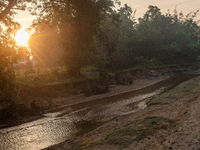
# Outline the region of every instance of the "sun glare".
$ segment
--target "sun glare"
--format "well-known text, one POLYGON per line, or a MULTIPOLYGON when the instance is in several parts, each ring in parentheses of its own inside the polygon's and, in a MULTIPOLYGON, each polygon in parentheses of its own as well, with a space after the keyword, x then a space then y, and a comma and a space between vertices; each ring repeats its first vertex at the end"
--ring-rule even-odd
POLYGON ((22 46, 26 46, 28 42, 29 37, 30 37, 28 33, 29 32, 27 32, 23 29, 19 29, 21 30, 18 30, 16 35, 15 38, 16 41, 18 45, 22 46))

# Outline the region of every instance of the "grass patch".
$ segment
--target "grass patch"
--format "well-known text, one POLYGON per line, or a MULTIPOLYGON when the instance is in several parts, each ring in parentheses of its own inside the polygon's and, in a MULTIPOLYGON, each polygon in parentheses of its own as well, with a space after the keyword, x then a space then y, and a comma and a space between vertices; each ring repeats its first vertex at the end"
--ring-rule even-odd
POLYGON ((163 94, 158 96, 152 100, 151 101, 149 104, 149 105, 160 104, 168 104, 173 103, 178 101, 182 98, 186 96, 188 96, 193 95, 199 92, 200 81, 200 77, 196 77, 198 78, 193 78, 188 81, 182 83, 177 86, 169 91, 163 94))
POLYGON ((16 81, 20 83, 25 83, 32 86, 43 86, 47 85, 64 84, 75 83, 84 81, 88 79, 95 79, 99 77, 98 70, 92 67, 86 67, 81 69, 81 76, 78 78, 72 77, 74 78, 69 78, 68 76, 66 67, 53 67, 55 68, 50 68, 32 69, 25 69, 15 70, 15 73, 16 81))
POLYGON ((166 118, 165 118, 158 116, 154 116, 152 117, 148 117, 138 120, 115 131, 106 136, 104 143, 114 145, 119 147, 120 148, 125 148, 129 146, 133 141, 137 141, 138 142, 148 137, 149 136, 154 135, 155 132, 159 130, 166 129, 170 124, 174 122, 173 120, 166 118))
POLYGON ((39 69, 25 69, 15 70, 16 84, 17 89, 19 94, 19 99, 16 99, 17 103, 20 102, 24 103, 39 99, 40 98, 46 98, 59 96, 63 94, 66 96, 67 95, 79 94, 81 92, 86 92, 82 90, 87 90, 86 87, 94 82, 98 81, 99 74, 97 69, 93 67, 87 66, 89 67, 82 68, 81 71, 81 75, 78 77, 70 77, 68 76, 66 67, 43 68, 39 69))

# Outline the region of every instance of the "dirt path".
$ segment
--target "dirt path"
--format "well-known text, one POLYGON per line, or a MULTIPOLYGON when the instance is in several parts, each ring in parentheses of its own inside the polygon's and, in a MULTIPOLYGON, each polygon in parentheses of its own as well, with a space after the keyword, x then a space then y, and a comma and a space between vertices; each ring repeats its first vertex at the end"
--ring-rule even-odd
POLYGON ((79 137, 72 139, 60 144, 59 144, 46 149, 51 150, 116 150, 120 149, 129 150, 161 150, 165 149, 184 150, 195 150, 200 149, 200 112, 199 114, 200 106, 200 97, 199 93, 200 89, 200 77, 197 77, 181 84, 175 88, 153 99, 149 104, 148 108, 129 115, 122 116, 102 126, 91 132, 79 137))

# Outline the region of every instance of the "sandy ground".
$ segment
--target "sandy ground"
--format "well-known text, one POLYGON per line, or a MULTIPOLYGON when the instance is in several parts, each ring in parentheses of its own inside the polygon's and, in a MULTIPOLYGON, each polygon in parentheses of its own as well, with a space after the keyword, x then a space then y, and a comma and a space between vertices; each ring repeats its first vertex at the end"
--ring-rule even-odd
MULTIPOLYGON (((175 88, 162 95, 156 99, 152 101, 146 109, 139 111, 135 113, 123 116, 108 123, 84 135, 66 141, 57 145, 47 148, 49 150, 71 150, 75 149, 79 150, 83 149, 88 150, 116 150, 120 149, 129 150, 165 150, 169 149, 178 150, 200 150, 200 112, 199 114, 200 106, 200 77, 197 77, 181 84, 175 88), (168 129, 159 130, 152 135, 138 142, 134 141, 128 147, 124 148, 120 148, 116 145, 108 144, 103 142, 106 136, 111 133, 119 129, 120 129, 138 119, 147 117, 148 116, 160 116, 174 120, 175 121, 166 128, 168 129)), ((135 81, 135 84, 122 87, 118 86, 111 89, 110 93, 94 96, 84 99, 86 101, 96 98, 107 96, 111 95, 115 93, 120 93, 131 90, 146 86, 167 78, 167 76, 159 77, 153 78, 146 80, 141 80, 135 81)), ((80 99, 75 98, 70 101, 68 101, 68 105, 80 102, 80 99)))

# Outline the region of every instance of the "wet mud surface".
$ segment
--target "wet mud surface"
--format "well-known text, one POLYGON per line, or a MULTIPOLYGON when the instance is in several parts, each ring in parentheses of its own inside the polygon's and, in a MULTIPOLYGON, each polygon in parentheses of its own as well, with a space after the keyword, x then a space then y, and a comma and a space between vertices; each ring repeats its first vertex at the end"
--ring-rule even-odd
POLYGON ((180 83, 192 77, 187 75, 179 75, 173 77, 149 86, 136 90, 124 93, 107 96, 100 96, 93 100, 84 101, 81 103, 72 103, 64 107, 48 111, 48 113, 45 113, 43 118, 30 122, 18 126, 2 129, 0 131, 0 137, 1 141, 0 145, 0 149, 4 150, 11 149, 27 150, 28 149, 33 150, 42 149, 65 141, 69 139, 75 138, 83 135, 98 128, 111 121, 120 119, 122 117, 136 112, 146 108, 148 103, 153 97, 170 89, 174 87, 180 83))
MULTIPOLYGON (((52 150, 63 150, 67 149, 74 150, 82 149, 83 150, 117 150, 121 149, 126 150, 139 150, 143 149, 152 150, 165 150, 169 149, 180 150, 184 149, 185 150, 192 149, 196 150, 200 148, 200 134, 199 129, 200 123, 199 121, 200 97, 199 93, 200 89, 200 76, 189 80, 180 84, 167 92, 160 95, 157 98, 161 100, 159 104, 150 105, 147 108, 128 115, 124 115, 109 122, 101 126, 90 132, 85 134, 68 140, 60 144, 47 148, 45 149, 52 150), (127 126, 134 126, 137 121, 145 120, 145 118, 165 118, 171 120, 169 125, 167 125, 161 129, 143 139, 139 141, 131 140, 128 145, 124 147, 120 147, 120 144, 127 143, 129 139, 130 132, 126 133, 125 139, 122 138, 123 133, 117 131, 122 131, 126 129, 127 126), (120 142, 117 142, 117 137, 113 142, 115 143, 108 143, 104 140, 107 139, 108 135, 112 135, 114 133, 118 133, 120 142)), ((147 125, 151 126, 154 125, 159 125, 160 122, 154 121, 147 125)), ((139 135, 140 130, 138 128, 137 134, 139 135)), ((135 136, 130 137, 134 138, 135 136)))

